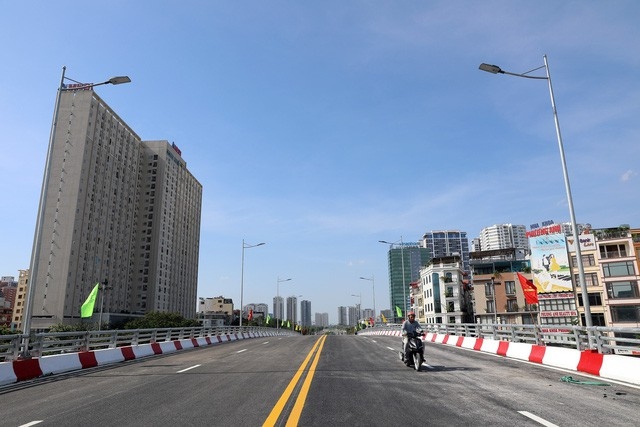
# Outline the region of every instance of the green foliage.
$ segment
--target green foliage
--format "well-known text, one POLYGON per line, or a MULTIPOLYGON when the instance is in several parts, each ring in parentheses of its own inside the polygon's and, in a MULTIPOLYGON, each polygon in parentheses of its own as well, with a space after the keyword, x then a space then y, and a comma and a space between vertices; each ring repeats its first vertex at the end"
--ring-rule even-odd
POLYGON ((168 328, 198 327, 200 324, 196 319, 186 319, 178 313, 148 312, 144 317, 127 322, 124 326, 125 329, 145 329, 168 328))
POLYGON ((9 328, 5 326, 0 326, 0 335, 18 335, 22 333, 20 330, 13 330, 13 331, 9 328))
POLYGON ((96 325, 91 323, 82 323, 70 325, 60 323, 58 324, 52 325, 48 332, 52 333, 65 332, 87 331, 96 329, 96 325))

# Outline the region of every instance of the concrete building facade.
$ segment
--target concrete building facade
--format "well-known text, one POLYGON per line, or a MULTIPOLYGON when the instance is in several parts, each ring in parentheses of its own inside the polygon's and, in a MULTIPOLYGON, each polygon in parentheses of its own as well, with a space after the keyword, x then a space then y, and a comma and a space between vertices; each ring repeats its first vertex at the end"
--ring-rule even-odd
POLYGON ((165 141, 144 141, 92 90, 61 90, 60 104, 50 157, 48 184, 45 190, 43 225, 38 241, 39 252, 34 257, 36 276, 30 278, 35 287, 32 305, 32 329, 45 329, 57 323, 72 324, 80 321, 80 307, 96 283, 102 283, 99 301, 107 319, 109 313, 140 315, 150 311, 177 312, 190 319, 195 316, 202 186, 188 170, 176 146, 165 141))

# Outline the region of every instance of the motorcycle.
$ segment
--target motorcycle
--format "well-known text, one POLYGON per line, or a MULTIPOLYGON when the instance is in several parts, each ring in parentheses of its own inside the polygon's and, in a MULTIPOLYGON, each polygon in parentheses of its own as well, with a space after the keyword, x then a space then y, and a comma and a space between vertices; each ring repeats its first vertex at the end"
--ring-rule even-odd
POLYGON ((415 333, 411 333, 407 334, 408 342, 408 352, 410 355, 410 359, 407 361, 405 361, 405 356, 404 347, 399 353, 400 359, 404 362, 409 366, 413 366, 416 371, 420 371, 422 363, 425 361, 424 356, 424 348, 423 343, 421 338, 422 332, 421 330, 415 333))

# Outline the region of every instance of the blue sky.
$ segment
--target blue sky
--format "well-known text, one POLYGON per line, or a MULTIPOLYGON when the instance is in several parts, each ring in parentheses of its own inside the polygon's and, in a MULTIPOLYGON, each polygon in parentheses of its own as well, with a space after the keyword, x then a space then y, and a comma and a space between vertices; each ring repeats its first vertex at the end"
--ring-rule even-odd
POLYGON ((272 302, 278 277, 294 279, 280 285, 280 294, 310 299, 313 312, 328 312, 331 321, 337 321, 337 306, 356 304, 360 293, 364 307, 372 307, 372 283, 358 278, 375 276, 376 308, 389 308, 387 247, 377 241, 418 241, 427 230, 462 229, 473 239, 483 227, 499 223, 530 224, 544 220, 569 221, 569 216, 547 82, 481 72, 477 66, 484 61, 514 72, 524 72, 543 65, 543 55, 548 54, 578 222, 589 222, 595 227, 640 224, 640 48, 640 3, 633 1, 293 1, 112 1, 108 4, 74 1, 0 1, 1 76, 0 138, 2 142, 0 275, 16 275, 29 264, 38 201, 56 91, 62 67, 67 65, 67 76, 83 82, 99 82, 115 75, 130 75, 132 84, 97 88, 99 95, 145 140, 166 139, 179 145, 189 169, 204 186, 198 296, 229 296, 239 303, 242 243, 267 245, 245 250, 244 302, 272 302))

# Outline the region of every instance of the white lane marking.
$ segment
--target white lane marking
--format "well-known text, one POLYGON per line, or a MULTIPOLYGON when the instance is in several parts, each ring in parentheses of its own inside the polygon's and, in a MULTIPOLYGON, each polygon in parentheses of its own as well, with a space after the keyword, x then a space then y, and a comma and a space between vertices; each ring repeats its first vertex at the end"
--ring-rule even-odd
POLYGON ((202 365, 199 364, 197 365, 195 365, 188 368, 182 369, 184 370, 177 371, 177 373, 182 373, 198 367, 202 365))
POLYGON ((543 425, 547 427, 558 427, 557 425, 550 422, 546 420, 527 411, 517 411, 521 414, 543 425))
POLYGON ((241 353, 247 351, 247 349, 243 349, 236 352, 237 353, 241 353))
POLYGON ((434 367, 430 365, 425 362, 424 363, 423 361, 422 366, 424 366, 430 369, 435 369, 434 367))
POLYGON ((264 345, 264 344, 268 344, 270 342, 269 341, 261 343, 264 345))
POLYGON ((387 347, 388 349, 394 351, 395 349, 391 347, 387 347))
POLYGON ((43 422, 43 420, 37 420, 18 426, 21 427, 29 427, 43 422))

